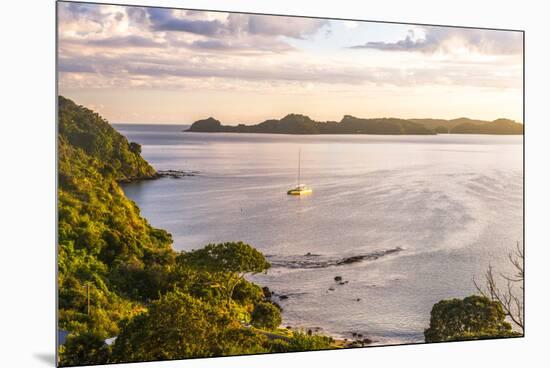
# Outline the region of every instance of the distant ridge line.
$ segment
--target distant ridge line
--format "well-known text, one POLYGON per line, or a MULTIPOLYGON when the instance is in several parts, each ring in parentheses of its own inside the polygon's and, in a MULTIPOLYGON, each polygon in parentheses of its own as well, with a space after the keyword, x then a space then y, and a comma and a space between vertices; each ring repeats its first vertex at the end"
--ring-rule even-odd
POLYGON ((482 134, 523 135, 523 124, 507 119, 502 118, 491 121, 477 120, 467 118, 449 119, 410 119, 388 118, 359 118, 349 115, 344 115, 340 122, 334 121, 319 122, 313 120, 308 116, 300 114, 289 114, 281 119, 269 119, 257 124, 251 125, 240 124, 235 126, 224 125, 218 120, 212 117, 196 121, 185 131, 192 132, 204 132, 213 133, 217 132, 236 133, 300 134, 369 134, 392 135, 424 135, 447 134, 482 134))

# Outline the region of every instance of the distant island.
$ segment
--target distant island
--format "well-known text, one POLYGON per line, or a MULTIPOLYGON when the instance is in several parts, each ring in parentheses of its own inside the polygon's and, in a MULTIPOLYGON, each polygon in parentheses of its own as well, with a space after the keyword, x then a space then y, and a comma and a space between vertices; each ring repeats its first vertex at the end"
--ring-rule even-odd
POLYGON ((424 135, 447 134, 482 134, 523 135, 523 124, 507 119, 499 119, 492 121, 476 120, 465 118, 461 118, 449 120, 441 119, 409 119, 387 118, 359 118, 349 115, 345 115, 340 122, 334 121, 318 122, 305 115, 297 114, 289 114, 281 119, 270 119, 254 125, 248 125, 240 124, 236 126, 223 125, 219 120, 211 117, 194 122, 189 129, 183 130, 190 132, 205 132, 214 133, 218 132, 239 133, 299 134, 362 134, 385 135, 424 135))

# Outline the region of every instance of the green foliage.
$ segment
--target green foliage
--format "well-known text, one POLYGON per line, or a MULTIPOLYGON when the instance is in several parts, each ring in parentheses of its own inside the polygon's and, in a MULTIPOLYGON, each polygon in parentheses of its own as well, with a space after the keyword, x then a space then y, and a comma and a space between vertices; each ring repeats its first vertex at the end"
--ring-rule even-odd
POLYGON ((510 324, 505 321, 505 314, 500 303, 491 300, 485 297, 476 295, 472 295, 463 299, 442 300, 434 305, 431 312, 430 326, 424 333, 426 342, 433 342, 476 339, 483 338, 508 337, 518 335, 512 329, 510 324))
POLYGON ((250 353, 264 351, 265 337, 260 336, 253 332, 243 330, 234 314, 229 310, 220 305, 213 305, 202 301, 176 289, 176 291, 168 293, 150 305, 149 310, 130 321, 123 327, 113 347, 113 362, 143 361, 169 359, 176 359, 250 353))
POLYGON ((191 252, 185 253, 178 257, 178 261, 192 265, 197 268, 212 272, 233 273, 240 274, 265 272, 270 266, 270 265, 261 253, 249 245, 242 242, 228 242, 217 244, 209 244, 203 248, 191 252))
POLYGON ((218 341, 218 348, 215 353, 216 356, 226 356, 235 355, 254 354, 265 353, 269 352, 269 342, 267 336, 264 334, 250 329, 246 329, 241 327, 242 328, 236 328, 226 329, 221 335, 221 337, 218 341))
POLYGON ((242 242, 227 242, 218 244, 209 244, 203 248, 186 253, 181 254, 177 259, 178 263, 185 265, 214 274, 218 275, 219 284, 217 284, 228 304, 232 297, 234 289, 241 281, 246 274, 251 273, 258 273, 266 271, 270 267, 269 263, 261 253, 249 245, 242 242))
POLYGON ((78 335, 69 335, 64 345, 60 351, 60 362, 62 366, 88 365, 93 364, 104 364, 108 362, 111 352, 110 347, 105 344, 103 338, 93 333, 83 333, 78 335))
POLYGON ((290 338, 285 338, 275 339, 270 342, 270 352, 295 352, 304 351, 321 350, 332 349, 334 340, 332 338, 325 336, 313 334, 310 335, 300 331, 295 331, 290 338))
POLYGON ((252 313, 251 318, 251 324, 257 328, 268 329, 275 329, 281 324, 282 320, 280 310, 273 303, 269 302, 261 302, 256 304, 252 313))
POLYGON ((58 99, 59 107, 59 123, 58 128, 59 136, 64 138, 68 144, 80 148, 89 156, 96 159, 104 166, 108 166, 113 169, 117 180, 129 180, 137 178, 153 178, 157 172, 140 156, 141 150, 140 144, 134 143, 129 143, 126 138, 114 130, 105 119, 98 114, 82 106, 78 106, 72 101, 60 95, 58 99))
POLYGON ((172 279, 171 284, 173 289, 178 289, 192 296, 203 300, 207 300, 213 303, 218 303, 223 300, 223 296, 219 286, 221 282, 223 282, 224 275, 222 274, 206 272, 203 270, 198 270, 188 265, 178 263, 174 268, 174 270, 171 275, 172 279))
POLYGON ((265 296, 262 288, 255 284, 246 280, 247 279, 242 279, 236 286, 233 292, 232 296, 233 300, 241 304, 256 304, 263 300, 265 296))

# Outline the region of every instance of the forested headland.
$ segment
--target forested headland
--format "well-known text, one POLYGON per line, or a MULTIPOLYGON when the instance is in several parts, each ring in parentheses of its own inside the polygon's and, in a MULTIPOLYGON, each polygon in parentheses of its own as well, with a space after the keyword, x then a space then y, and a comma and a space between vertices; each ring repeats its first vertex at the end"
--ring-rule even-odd
POLYGON ((114 130, 107 121, 93 111, 59 95, 58 175, 58 326, 69 333, 64 344, 59 347, 60 364, 64 366, 117 362, 125 362, 324 349, 335 347, 330 337, 278 328, 281 322, 281 308, 270 300, 270 291, 246 280, 245 275, 266 271, 270 265, 263 255, 251 246, 240 242, 212 244, 191 252, 178 252, 173 249, 171 235, 164 230, 152 227, 141 215, 136 204, 125 196, 118 182, 157 178, 156 170, 142 158, 140 144, 128 142, 126 138, 114 130), (110 346, 104 340, 115 338, 110 346))

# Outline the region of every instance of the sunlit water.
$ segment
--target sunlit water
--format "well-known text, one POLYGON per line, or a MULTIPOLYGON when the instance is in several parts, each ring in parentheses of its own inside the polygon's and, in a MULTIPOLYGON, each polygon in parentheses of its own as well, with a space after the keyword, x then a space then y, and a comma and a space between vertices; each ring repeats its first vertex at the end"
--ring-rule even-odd
POLYGON ((157 169, 175 169, 200 172, 197 176, 132 183, 124 186, 127 196, 134 200, 152 225, 168 230, 173 235, 175 248, 183 250, 197 249, 208 243, 239 240, 249 243, 268 256, 273 266, 266 275, 254 275, 251 279, 289 298, 280 301, 285 325, 307 328, 320 327, 324 333, 350 338, 353 332, 360 333, 382 344, 423 341, 423 331, 428 325, 431 306, 441 299, 467 296, 474 292, 472 278, 481 276, 489 263, 499 270, 508 271, 507 254, 522 237, 522 137, 469 135, 407 136, 327 135, 321 136, 185 133, 177 126, 118 125, 117 129, 131 140, 142 144, 142 155, 157 169), (313 188, 313 194, 306 197, 287 196, 286 191, 296 184, 298 149, 302 152, 302 181, 313 188), (345 257, 364 256, 360 262, 338 265, 345 257), (340 275, 347 283, 340 285, 333 280, 340 275))

